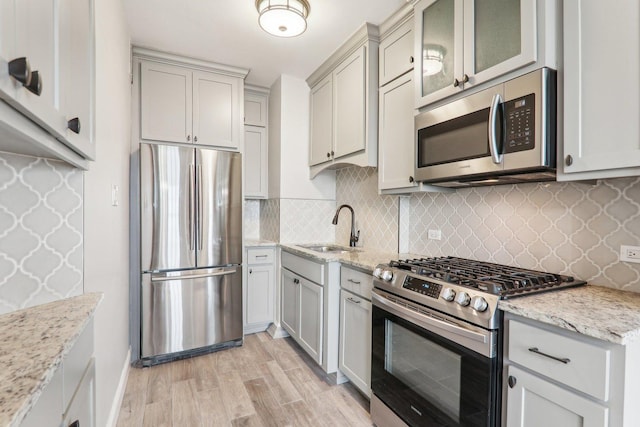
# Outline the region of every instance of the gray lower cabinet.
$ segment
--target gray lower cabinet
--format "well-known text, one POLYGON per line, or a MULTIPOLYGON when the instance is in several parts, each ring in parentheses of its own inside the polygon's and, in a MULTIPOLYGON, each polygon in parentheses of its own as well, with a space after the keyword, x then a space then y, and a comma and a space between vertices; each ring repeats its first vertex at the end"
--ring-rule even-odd
POLYGON ((58 368, 38 399, 35 405, 30 411, 20 425, 22 427, 33 427, 54 426, 95 427, 95 364, 93 356, 93 347, 94 333, 92 320, 86 327, 58 368))
POLYGON ((340 277, 339 262, 320 262, 315 258, 308 258, 282 250, 281 255, 281 295, 280 320, 282 326, 300 346, 323 370, 327 375, 327 380, 331 383, 341 383, 347 380, 338 368, 339 325, 340 313, 340 277))
POLYGON ((244 333, 249 334, 266 330, 274 320, 275 294, 275 248, 271 247, 247 247, 247 267, 245 270, 245 287, 243 300, 244 304, 244 333))
POLYGON ((370 397, 371 355, 371 303, 367 300, 343 289, 341 293, 340 340, 339 368, 349 379, 358 388, 366 395, 370 397))
POLYGON ((340 282, 341 286, 340 297, 340 336, 339 359, 339 370, 366 396, 371 396, 371 315, 372 309, 371 300, 371 292, 373 285, 372 273, 362 271, 347 267, 341 265, 340 282))
POLYGON ((299 275, 283 268, 282 277, 282 324, 284 328, 298 343, 318 364, 322 364, 322 332, 323 310, 323 288, 299 275))
POLYGON ((510 366, 508 370, 508 376, 515 379, 514 387, 509 390, 508 395, 509 400, 507 426, 512 427, 535 427, 539 426, 552 427, 580 426, 585 427, 599 427, 608 425, 608 408, 596 402, 590 400, 580 395, 514 366, 510 366))
POLYGON ((634 341, 621 345, 593 338, 571 331, 507 313, 505 317, 506 333, 503 381, 503 395, 506 400, 506 415, 502 426, 513 427, 564 427, 571 426, 594 427, 636 427, 640 418, 640 409, 637 403, 640 396, 640 372, 637 361, 640 354, 640 342, 634 341))

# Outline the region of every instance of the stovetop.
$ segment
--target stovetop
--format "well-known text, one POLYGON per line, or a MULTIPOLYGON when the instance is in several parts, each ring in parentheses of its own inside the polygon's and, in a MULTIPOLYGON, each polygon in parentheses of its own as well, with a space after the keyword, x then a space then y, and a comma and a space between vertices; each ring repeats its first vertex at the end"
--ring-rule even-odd
POLYGON ((401 260, 379 265, 374 270, 374 287, 389 296, 394 295, 467 321, 488 329, 498 329, 500 325, 498 305, 499 300, 582 285, 586 283, 567 276, 454 257, 436 257, 401 260))
POLYGON ((453 257, 436 257, 394 261, 389 262, 389 267, 410 271, 419 276, 439 279, 445 282, 468 287, 499 296, 503 299, 562 288, 582 285, 586 282, 574 280, 574 277, 531 270, 491 263, 453 257))

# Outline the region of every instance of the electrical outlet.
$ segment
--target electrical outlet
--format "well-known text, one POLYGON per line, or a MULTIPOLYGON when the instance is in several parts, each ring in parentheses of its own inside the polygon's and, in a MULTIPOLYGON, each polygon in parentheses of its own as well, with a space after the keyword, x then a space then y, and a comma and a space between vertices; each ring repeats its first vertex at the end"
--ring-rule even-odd
POLYGON ((441 240, 442 238, 441 230, 431 229, 429 229, 428 232, 428 239, 435 240, 441 240))
POLYGON ((633 246, 621 245, 620 252, 620 261, 630 262, 635 263, 640 263, 640 246, 633 246))

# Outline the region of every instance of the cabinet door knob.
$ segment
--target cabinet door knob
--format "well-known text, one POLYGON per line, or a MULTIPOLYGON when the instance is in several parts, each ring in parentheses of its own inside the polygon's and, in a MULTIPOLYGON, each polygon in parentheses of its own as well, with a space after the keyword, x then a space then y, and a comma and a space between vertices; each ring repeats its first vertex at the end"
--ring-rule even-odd
POLYGON ((468 82, 469 80, 469 76, 466 74, 465 73, 461 81, 456 78, 454 80, 453 86, 456 87, 460 86, 460 85, 468 82))
POLYGON ((9 75, 11 76, 25 86, 29 84, 31 79, 31 72, 30 68, 29 63, 26 57, 22 57, 11 60, 8 65, 9 69, 9 75))
POLYGON ((194 142, 197 142, 198 141, 198 137, 196 136, 194 136, 194 142))
POLYGON ((566 166, 571 166, 573 163, 573 159, 571 155, 567 155, 565 158, 565 162, 566 166))
POLYGON ((508 379, 508 384, 510 388, 516 387, 515 386, 517 382, 517 379, 513 376, 509 376, 508 379))
POLYGON ((189 135, 187 135, 187 141, 191 141, 191 136, 189 135))
POLYGON ((414 182, 414 177, 412 176, 409 177, 409 182, 412 183, 414 182))
POLYGON ((414 63, 414 57, 412 56, 410 56, 410 63, 414 63))
POLYGON ((335 153, 334 153, 333 149, 331 152, 331 156, 333 157, 335 153))
POLYGON ((74 132, 74 133, 79 134, 81 129, 81 124, 80 120, 77 116, 76 118, 70 119, 67 124, 69 129, 74 132))
POLYGON ((327 158, 330 158, 331 155, 328 151, 327 154, 327 158))
POLYGON ((252 274, 252 269, 249 269, 249 274, 252 274))
POLYGON ((38 96, 40 96, 42 91, 42 80, 39 75, 39 71, 34 71, 32 72, 31 73, 31 77, 30 81, 28 85, 25 85, 26 89, 38 96))

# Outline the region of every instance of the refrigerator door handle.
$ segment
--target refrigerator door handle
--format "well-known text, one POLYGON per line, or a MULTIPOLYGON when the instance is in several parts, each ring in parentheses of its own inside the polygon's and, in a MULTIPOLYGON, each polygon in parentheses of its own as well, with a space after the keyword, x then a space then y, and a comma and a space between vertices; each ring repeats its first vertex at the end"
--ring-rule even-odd
POLYGON ((202 222, 203 213, 202 202, 203 204, 202 182, 203 182, 202 178, 202 165, 198 164, 197 166, 198 192, 198 204, 197 202, 198 210, 198 250, 202 250, 203 240, 203 220, 202 222))
POLYGON ((186 280, 204 278, 229 275, 234 274, 238 271, 236 267, 231 267, 229 268, 223 268, 211 269, 205 270, 201 272, 177 274, 178 273, 171 273, 151 274, 151 282, 162 282, 178 280, 186 280))
POLYGON ((190 249, 193 250, 195 249, 195 210, 194 206, 195 196, 195 184, 194 165, 190 163, 189 168, 189 239, 190 249))

